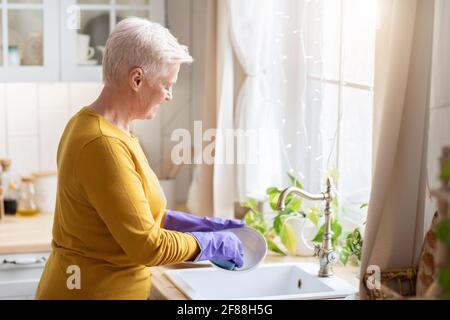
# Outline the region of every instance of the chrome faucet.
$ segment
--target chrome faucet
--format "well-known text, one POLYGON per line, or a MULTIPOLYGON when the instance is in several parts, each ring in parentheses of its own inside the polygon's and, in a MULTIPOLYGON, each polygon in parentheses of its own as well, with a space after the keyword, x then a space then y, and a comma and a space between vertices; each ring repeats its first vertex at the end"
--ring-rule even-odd
POLYGON ((289 187, 283 190, 279 197, 277 205, 277 210, 284 210, 286 199, 289 194, 294 194, 313 201, 320 200, 325 200, 325 224, 322 245, 315 245, 314 256, 319 258, 320 268, 318 273, 319 277, 328 277, 333 275, 332 264, 338 261, 338 254, 333 249, 331 235, 331 211, 330 207, 333 197, 331 190, 331 180, 328 176, 326 183, 327 186, 326 191, 319 194, 312 194, 296 187, 289 187))

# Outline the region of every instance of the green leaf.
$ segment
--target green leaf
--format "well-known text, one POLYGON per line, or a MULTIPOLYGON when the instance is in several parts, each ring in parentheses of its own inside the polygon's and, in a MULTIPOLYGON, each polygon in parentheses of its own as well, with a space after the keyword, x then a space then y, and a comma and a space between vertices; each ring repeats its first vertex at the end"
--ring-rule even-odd
POLYGON ((445 183, 449 181, 450 179, 450 161, 446 164, 445 164, 441 172, 440 177, 441 181, 445 183))
POLYGON ((368 207, 368 203, 363 203, 362 205, 361 203, 360 209, 364 209, 364 208, 368 207))
POLYGON ((269 199, 269 203, 272 210, 277 211, 277 207, 278 199, 281 193, 282 192, 277 189, 276 191, 274 190, 272 190, 269 194, 268 192, 269 199))
POLYGON ((361 260, 363 240, 359 228, 355 228, 353 231, 345 235, 345 240, 344 244, 340 249, 342 253, 341 261, 342 263, 346 264, 348 260, 350 257, 354 257, 359 261, 361 260))
POLYGON ((296 255, 296 248, 297 238, 295 233, 293 229, 289 224, 283 223, 280 233, 280 238, 283 244, 291 255, 296 255))
POLYGON ((263 234, 267 231, 267 224, 263 217, 262 213, 258 211, 253 210, 249 210, 244 217, 245 224, 256 229, 263 234))
POLYGON ((285 256, 286 254, 276 245, 274 241, 267 237, 266 236, 267 246, 268 244, 268 249, 273 252, 278 253, 285 256))
POLYGON ((289 196, 291 197, 288 197, 286 203, 287 201, 286 207, 290 209, 289 210, 298 212, 299 211, 300 211, 302 203, 302 199, 298 197, 293 196, 289 196))
POLYGON ((266 232, 266 227, 262 225, 257 225, 253 227, 262 234, 264 235, 266 232))
POLYGON ((439 271, 438 280, 439 278, 439 283, 443 289, 448 290, 450 290, 450 266, 448 266, 443 268, 439 271))
POLYGON ((276 234, 278 235, 280 233, 281 229, 281 223, 282 225, 281 217, 282 216, 278 215, 274 218, 273 223, 273 228, 276 234))
MULTIPOLYGON (((338 221, 337 219, 332 219, 330 227, 332 235, 332 246, 337 247, 339 239, 342 233, 342 227, 338 221)), ((323 239, 325 224, 323 224, 320 228, 314 239, 311 241, 316 242, 321 242, 323 239)))
POLYGON ((281 193, 281 189, 280 191, 279 189, 275 187, 271 187, 267 189, 266 190, 266 194, 268 195, 276 193, 281 193))
POLYGON ((302 188, 302 184, 292 175, 293 174, 287 173, 290 180, 291 185, 296 187, 298 188, 302 188))
POLYGON ((344 266, 348 263, 348 260, 350 255, 348 251, 343 248, 344 249, 340 250, 339 254, 339 258, 341 262, 344 266))
POLYGON ((450 246, 450 218, 448 218, 439 223, 436 230, 436 232, 437 238, 443 242, 448 246, 450 246))
POLYGON ((310 211, 307 215, 307 218, 316 226, 318 225, 318 221, 319 217, 317 215, 310 211))
POLYGON ((250 210, 245 214, 244 219, 244 223, 245 221, 246 225, 250 225, 250 226, 254 224, 255 220, 256 220, 255 215, 253 211, 250 210))
POLYGON ((251 210, 249 210, 244 217, 244 221, 245 221, 247 225, 251 225, 258 224, 261 220, 259 213, 259 212, 251 210))
POLYGON ((257 210, 258 205, 258 201, 256 199, 250 198, 249 199, 241 203, 241 205, 242 207, 257 211, 258 209, 257 210))
POLYGON ((325 226, 323 224, 319 229, 318 233, 316 235, 312 241, 315 242, 322 242, 323 238, 324 230, 325 226))
POLYGON ((280 236, 281 232, 283 225, 284 221, 283 221, 289 214, 289 212, 284 212, 280 213, 274 218, 273 223, 273 228, 276 234, 280 236))
POLYGON ((338 219, 333 219, 331 223, 332 239, 333 246, 336 247, 338 240, 342 233, 342 227, 338 221, 336 220, 338 219))
POLYGON ((322 214, 319 208, 315 207, 311 207, 309 210, 308 214, 305 216, 310 220, 317 226, 320 218, 322 214))

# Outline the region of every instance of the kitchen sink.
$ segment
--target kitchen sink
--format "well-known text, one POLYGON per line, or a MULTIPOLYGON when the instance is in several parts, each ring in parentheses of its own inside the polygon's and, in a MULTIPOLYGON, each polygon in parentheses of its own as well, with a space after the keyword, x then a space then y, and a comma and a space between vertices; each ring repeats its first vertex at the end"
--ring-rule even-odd
POLYGON ((323 278, 317 277, 318 265, 311 263, 274 263, 270 264, 264 264, 248 272, 236 272, 221 270, 217 268, 198 268, 169 270, 164 273, 189 299, 219 299, 223 300, 234 299, 321 299, 341 299, 354 294, 359 290, 337 276, 323 278))

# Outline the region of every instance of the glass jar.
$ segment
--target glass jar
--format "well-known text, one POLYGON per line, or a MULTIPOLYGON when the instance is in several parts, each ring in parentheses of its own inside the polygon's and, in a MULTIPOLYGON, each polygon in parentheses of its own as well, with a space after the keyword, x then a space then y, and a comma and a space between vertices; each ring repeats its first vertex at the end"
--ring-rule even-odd
POLYGON ((34 216, 38 214, 38 209, 35 196, 35 190, 33 182, 34 181, 33 177, 26 176, 22 178, 22 182, 19 191, 18 195, 17 214, 19 216, 25 217, 29 217, 34 216))

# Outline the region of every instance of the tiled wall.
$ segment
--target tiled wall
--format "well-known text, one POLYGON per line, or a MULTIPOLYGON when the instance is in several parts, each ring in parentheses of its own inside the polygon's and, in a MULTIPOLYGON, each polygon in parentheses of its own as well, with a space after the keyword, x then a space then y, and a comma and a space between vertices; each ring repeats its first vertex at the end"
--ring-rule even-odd
POLYGON ((102 88, 102 83, 12 83, 10 84, 0 84, 0 155, 10 158, 13 162, 13 166, 20 174, 25 175, 38 171, 56 170, 56 152, 60 136, 69 118, 83 106, 93 101, 102 88))

